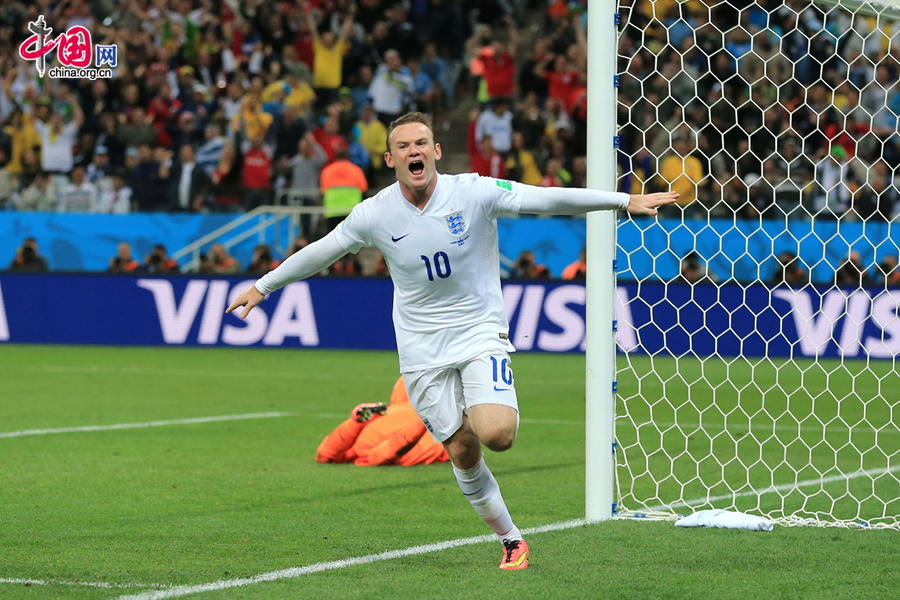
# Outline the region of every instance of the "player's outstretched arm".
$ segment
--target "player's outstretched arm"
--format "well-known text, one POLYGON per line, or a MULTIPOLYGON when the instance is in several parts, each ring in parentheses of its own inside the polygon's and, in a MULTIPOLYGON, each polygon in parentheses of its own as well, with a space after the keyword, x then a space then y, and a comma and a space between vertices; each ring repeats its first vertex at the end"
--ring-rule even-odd
POLYGON ((578 215, 599 210, 617 210, 624 209, 633 214, 655 215, 658 207, 675 201, 679 195, 675 192, 670 192, 642 195, 632 195, 616 192, 609 192, 591 189, 552 187, 540 187, 518 184, 521 198, 519 212, 526 214, 565 215, 578 215))
POLYGON ((347 253, 347 249, 343 247, 337 238, 336 230, 333 231, 321 239, 312 243, 289 257, 279 266, 265 275, 236 298, 227 309, 225 313, 230 313, 239 307, 244 307, 239 316, 243 319, 247 317, 252 309, 262 301, 266 295, 290 283, 313 275, 323 270, 347 253))
POLYGON ((637 215, 649 215, 653 216, 657 215, 659 207, 676 202, 679 195, 676 191, 647 194, 630 194, 627 210, 630 214, 637 215))

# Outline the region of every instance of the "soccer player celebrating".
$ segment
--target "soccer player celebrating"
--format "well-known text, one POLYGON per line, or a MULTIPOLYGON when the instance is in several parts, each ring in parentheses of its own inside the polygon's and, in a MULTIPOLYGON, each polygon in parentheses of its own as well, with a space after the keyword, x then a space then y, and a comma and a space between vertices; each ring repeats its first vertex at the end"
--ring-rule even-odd
POLYGON ((519 416, 509 353, 515 350, 508 338, 508 326, 500 285, 497 218, 525 213, 574 215, 596 210, 626 209, 632 214, 655 215, 659 206, 675 202, 678 193, 628 194, 582 189, 536 187, 472 174, 444 175, 437 172, 435 162, 441 158, 441 146, 435 142, 431 119, 423 113, 407 113, 389 124, 385 164, 395 170, 397 181, 369 199, 355 206, 349 216, 325 237, 300 250, 237 297, 225 312, 244 307, 239 316, 243 318, 270 293, 291 282, 316 274, 347 253, 355 253, 365 246, 376 246, 385 257, 394 285, 393 318, 401 370, 411 403, 434 438, 447 448, 458 484, 472 506, 503 543, 501 569, 527 569, 529 549, 510 516, 495 479, 482 456, 481 443, 495 451, 509 450, 517 435, 519 416))

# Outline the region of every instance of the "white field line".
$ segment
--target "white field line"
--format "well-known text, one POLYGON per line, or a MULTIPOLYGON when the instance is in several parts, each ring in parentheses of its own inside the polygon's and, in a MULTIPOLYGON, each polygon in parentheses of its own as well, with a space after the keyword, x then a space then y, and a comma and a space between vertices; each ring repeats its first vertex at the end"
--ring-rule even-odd
MULTIPOLYGON (((333 561, 316 563, 301 567, 296 567, 264 573, 249 577, 221 580, 204 584, 185 586, 178 586, 156 591, 148 591, 133 595, 122 596, 117 600, 158 600, 181 597, 202 592, 217 591, 272 581, 294 578, 309 574, 345 568, 351 566, 366 564, 431 553, 458 547, 497 541, 496 535, 489 534, 422 545, 333 561)), ((526 535, 576 528, 588 524, 583 519, 577 519, 526 529, 521 532, 526 535)))
MULTIPOLYGON (((804 425, 799 427, 790 425, 759 423, 751 423, 750 429, 756 431, 772 431, 825 433, 829 435, 849 432, 878 433, 878 435, 900 435, 900 425, 890 424, 893 428, 888 428, 888 425, 881 429, 865 426, 843 427, 833 424, 825 426, 804 425)), ((722 422, 689 423, 661 422, 649 422, 638 426, 653 425, 661 431, 676 426, 685 429, 707 429, 713 431, 723 431, 740 432, 748 430, 746 426, 739 424, 733 424, 727 427, 722 422)), ((585 426, 584 420, 572 420, 540 419, 523 417, 520 422, 530 424, 585 426)), ((634 424, 623 418, 616 421, 616 425, 634 429, 634 424)))
POLYGON ((136 588, 143 589, 169 587, 161 584, 124 583, 98 582, 77 581, 69 580, 47 580, 23 578, 0 578, 0 584, 12 584, 44 586, 62 585, 112 589, 119 589, 136 588))
POLYGON ((842 481, 848 481, 852 479, 863 477, 873 477, 888 473, 894 473, 900 471, 900 464, 892 467, 862 470, 851 473, 835 475, 814 479, 804 480, 771 486, 761 489, 747 490, 730 494, 702 497, 694 499, 659 505, 647 508, 645 512, 656 512, 670 510, 681 507, 686 507, 742 497, 767 494, 793 490, 842 481))
POLYGON ((252 413, 201 417, 170 420, 162 420, 133 423, 120 423, 114 424, 27 430, 6 432, 0 432, 0 438, 8 438, 80 432, 89 432, 134 429, 177 425, 181 425, 241 420, 273 418, 289 416, 291 413, 279 412, 269 412, 265 413, 252 413))

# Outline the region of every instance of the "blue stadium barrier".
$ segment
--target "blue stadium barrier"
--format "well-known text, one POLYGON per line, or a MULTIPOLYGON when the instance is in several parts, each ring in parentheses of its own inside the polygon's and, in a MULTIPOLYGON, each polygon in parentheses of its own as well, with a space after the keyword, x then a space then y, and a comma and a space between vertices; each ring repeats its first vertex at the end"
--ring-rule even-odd
MULTIPOLYGON (((740 281, 768 280, 775 270, 777 254, 786 251, 797 253, 812 270, 813 281, 820 283, 833 282, 833 273, 852 249, 860 252, 864 265, 874 265, 888 255, 896 255, 900 246, 900 227, 887 223, 839 223, 835 221, 804 222, 771 222, 715 220, 711 222, 668 219, 620 220, 618 237, 621 248, 636 248, 630 253, 618 252, 619 279, 632 280, 650 277, 667 280, 678 275, 680 258, 696 248, 697 255, 709 262, 710 270, 722 280, 733 276, 740 281)), ((105 271, 120 241, 130 241, 135 259, 142 261, 154 243, 164 242, 171 253, 231 220, 233 215, 178 215, 156 214, 104 215, 9 212, 0 212, 0 269, 12 261, 17 246, 29 235, 38 239, 40 251, 48 258, 52 271, 105 271)), ((537 260, 547 266, 554 276, 559 277, 565 267, 576 259, 585 242, 585 221, 581 219, 524 217, 498 220, 501 254, 514 259, 524 250, 534 250, 537 260)), ((258 237, 254 236, 231 252, 243 266, 249 265, 258 237)), ((282 243, 290 243, 285 232, 280 232, 282 243)), ((274 237, 270 234, 265 241, 271 244, 274 237)))
MULTIPOLYGON (((0 274, 0 342, 137 345, 252 346, 381 349, 396 348, 391 316, 393 286, 388 279, 315 278, 291 284, 263 301, 246 322, 224 312, 229 300, 253 282, 245 278, 158 277, 57 274, 0 274)), ((627 352, 762 357, 868 357, 892 359, 900 353, 900 291, 770 288, 764 285, 742 286, 627 284, 618 285, 616 333, 619 348, 627 352)), ((548 282, 504 282, 503 296, 510 322, 510 339, 520 351, 579 352, 585 348, 585 286, 578 283, 548 282)))

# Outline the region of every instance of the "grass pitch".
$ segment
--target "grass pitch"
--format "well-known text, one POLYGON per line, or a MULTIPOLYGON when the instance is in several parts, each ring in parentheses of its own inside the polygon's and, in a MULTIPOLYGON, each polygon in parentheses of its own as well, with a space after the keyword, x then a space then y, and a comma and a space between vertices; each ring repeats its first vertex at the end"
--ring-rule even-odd
MULTIPOLYGON (((396 376, 396 357, 392 353, 211 349, 0 346, 0 433, 257 413, 288 413, 283 416, 127 429, 0 437, 0 598, 112 598, 175 585, 194 585, 488 533, 459 491, 446 464, 412 468, 371 468, 316 464, 312 458, 320 439, 360 401, 386 400, 396 376), (135 587, 88 587, 81 582, 135 587)), ((533 598, 854 598, 891 598, 900 588, 898 532, 777 527, 773 533, 677 529, 671 523, 616 521, 530 536, 532 569, 512 574, 498 571, 499 545, 493 542, 189 596, 201 598, 470 598, 498 596, 533 598)), ((511 451, 487 456, 518 526, 531 527, 582 517, 584 488, 583 356, 514 355, 514 365, 523 420, 518 443, 511 451)), ((666 368, 660 360, 647 367, 660 374, 666 368)), ((622 377, 620 391, 630 384, 622 377)))

